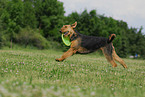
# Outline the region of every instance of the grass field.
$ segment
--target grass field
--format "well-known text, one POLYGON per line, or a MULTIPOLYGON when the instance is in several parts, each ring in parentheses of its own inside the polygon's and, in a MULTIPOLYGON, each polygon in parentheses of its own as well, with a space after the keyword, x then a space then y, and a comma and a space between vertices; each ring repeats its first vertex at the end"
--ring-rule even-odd
POLYGON ((104 56, 101 56, 96 53, 87 55, 75 55, 69 58, 63 62, 56 62, 54 58, 58 58, 64 53, 60 51, 50 50, 41 50, 43 51, 37 50, 0 50, 0 97, 145 97, 145 60, 124 59, 129 69, 124 69, 119 63, 117 68, 112 68, 111 64, 108 63, 104 56))

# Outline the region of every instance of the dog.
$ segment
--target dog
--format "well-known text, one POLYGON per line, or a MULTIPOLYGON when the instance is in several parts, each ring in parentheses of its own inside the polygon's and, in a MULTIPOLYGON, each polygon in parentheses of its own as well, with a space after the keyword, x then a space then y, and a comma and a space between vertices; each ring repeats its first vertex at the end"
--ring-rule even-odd
POLYGON ((110 38, 101 37, 89 36, 81 34, 75 30, 76 26, 77 26, 77 22, 73 23, 75 24, 69 25, 65 25, 60 29, 60 33, 65 35, 63 36, 65 37, 69 36, 70 40, 71 40, 71 44, 69 50, 62 55, 61 58, 55 59, 55 60, 60 62, 61 61, 62 61, 71 56, 74 54, 78 53, 82 54, 86 53, 85 54, 94 52, 99 49, 103 51, 103 53, 108 61, 112 64, 112 67, 117 67, 117 64, 114 62, 117 61, 125 68, 127 68, 127 67, 124 61, 116 54, 115 49, 112 42, 116 36, 115 34, 112 34, 108 37, 110 38))

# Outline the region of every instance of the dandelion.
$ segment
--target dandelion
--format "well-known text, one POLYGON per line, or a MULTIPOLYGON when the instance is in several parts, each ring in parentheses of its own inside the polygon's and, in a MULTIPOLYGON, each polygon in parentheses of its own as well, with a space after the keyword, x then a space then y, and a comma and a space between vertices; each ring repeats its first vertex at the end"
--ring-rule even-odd
POLYGON ((54 89, 54 86, 51 86, 50 89, 54 89))
POLYGON ((141 88, 142 88, 142 86, 138 86, 141 88))
POLYGON ((20 84, 18 83, 20 82, 16 82, 16 85, 20 84))
POLYGON ((76 91, 80 91, 80 88, 77 88, 76 91))
POLYGON ((22 83, 25 85, 26 85, 26 82, 22 83))
POLYGON ((94 96, 95 94, 95 92, 91 92, 91 96, 94 96))
POLYGON ((4 72, 7 72, 5 69, 4 72))
POLYGON ((75 66, 75 64, 71 64, 71 67, 75 66))

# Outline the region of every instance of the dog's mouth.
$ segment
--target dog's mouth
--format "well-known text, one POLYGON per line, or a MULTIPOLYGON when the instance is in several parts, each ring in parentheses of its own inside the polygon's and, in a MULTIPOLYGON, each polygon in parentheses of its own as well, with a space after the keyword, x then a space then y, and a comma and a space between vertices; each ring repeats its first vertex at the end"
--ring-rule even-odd
POLYGON ((70 32, 68 31, 64 33, 64 36, 68 34, 70 32))

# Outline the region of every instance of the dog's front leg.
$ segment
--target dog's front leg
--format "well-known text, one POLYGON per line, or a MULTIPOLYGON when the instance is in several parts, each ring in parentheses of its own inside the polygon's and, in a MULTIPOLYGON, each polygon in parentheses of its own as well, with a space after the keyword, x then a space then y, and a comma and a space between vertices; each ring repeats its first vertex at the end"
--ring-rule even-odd
POLYGON ((76 50, 74 48, 70 48, 68 51, 63 54, 61 58, 55 59, 57 61, 62 61, 66 59, 66 58, 71 56, 72 55, 76 53, 76 50))

